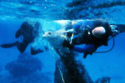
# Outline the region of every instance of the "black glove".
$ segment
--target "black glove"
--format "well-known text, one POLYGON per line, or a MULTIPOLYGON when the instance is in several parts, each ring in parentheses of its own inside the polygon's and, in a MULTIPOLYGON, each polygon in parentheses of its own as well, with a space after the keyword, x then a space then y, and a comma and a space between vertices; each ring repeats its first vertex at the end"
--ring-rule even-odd
POLYGON ((71 44, 70 43, 69 41, 65 40, 64 40, 62 44, 64 47, 68 47, 70 50, 74 48, 75 47, 71 44))
POLYGON ((72 35, 72 33, 71 32, 67 32, 67 37, 69 37, 69 39, 72 35))

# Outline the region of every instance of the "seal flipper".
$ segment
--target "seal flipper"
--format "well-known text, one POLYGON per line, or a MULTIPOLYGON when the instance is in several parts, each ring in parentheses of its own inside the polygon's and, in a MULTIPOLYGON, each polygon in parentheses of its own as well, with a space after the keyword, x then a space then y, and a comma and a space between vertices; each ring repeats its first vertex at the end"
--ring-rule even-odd
POLYGON ((16 42, 8 44, 4 44, 0 45, 2 48, 10 48, 16 46, 20 45, 19 44, 19 41, 16 41, 16 42))
POLYGON ((39 49, 34 49, 32 46, 31 48, 31 53, 32 55, 36 55, 36 54, 44 52, 43 50, 39 49))

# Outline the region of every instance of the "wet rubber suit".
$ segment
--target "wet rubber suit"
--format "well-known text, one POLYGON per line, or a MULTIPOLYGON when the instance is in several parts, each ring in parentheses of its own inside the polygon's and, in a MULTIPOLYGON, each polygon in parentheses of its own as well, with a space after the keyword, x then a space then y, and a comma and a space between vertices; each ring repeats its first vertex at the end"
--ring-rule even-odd
MULTIPOLYGON (((33 21, 24 21, 22 24, 20 29, 16 32, 15 37, 18 38, 21 36, 23 37, 23 41, 21 42, 17 41, 13 43, 7 44, 0 45, 2 46, 0 47, 7 48, 11 48, 9 47, 17 46, 18 50, 22 53, 24 52, 26 48, 29 44, 34 42, 35 38, 38 37, 39 33, 39 28, 40 30, 41 24, 39 22, 33 21)), ((31 54, 34 55, 38 53, 40 53, 44 51, 40 49, 35 49, 32 45, 31 47, 31 54)))
POLYGON ((72 44, 68 43, 70 42, 66 40, 65 39, 62 45, 69 48, 70 49, 72 49, 78 52, 83 53, 84 53, 84 57, 85 59, 87 55, 90 54, 91 54, 97 50, 97 48, 101 46, 102 45, 103 45, 107 46, 108 44, 108 39, 110 35, 111 37, 112 33, 112 32, 109 24, 106 22, 102 20, 82 20, 84 21, 79 21, 79 22, 73 25, 73 29, 77 32, 75 33, 78 33, 78 37, 76 37, 72 40, 72 44), (105 36, 104 34, 102 38, 98 38, 92 35, 92 30, 96 27, 98 27, 101 26, 105 28, 106 32, 105 36), (79 45, 81 44, 86 44, 86 46, 82 48, 81 48, 75 45, 79 45))

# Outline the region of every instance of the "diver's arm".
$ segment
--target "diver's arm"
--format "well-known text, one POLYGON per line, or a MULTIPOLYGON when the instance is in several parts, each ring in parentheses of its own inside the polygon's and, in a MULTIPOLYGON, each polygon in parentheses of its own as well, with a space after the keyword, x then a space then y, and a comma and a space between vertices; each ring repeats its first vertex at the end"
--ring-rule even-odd
POLYGON ((76 31, 80 29, 80 25, 81 26, 83 22, 81 21, 73 25, 73 29, 77 30, 76 31))
POLYGON ((96 48, 95 45, 91 44, 90 45, 86 45, 86 46, 82 48, 75 45, 74 44, 74 48, 73 49, 78 52, 83 53, 87 52, 86 51, 90 53, 93 53, 94 52, 96 48))
POLYGON ((74 50, 81 53, 86 53, 87 52, 89 54, 94 52, 97 48, 94 44, 91 44, 87 45, 83 48, 77 46, 72 44, 70 44, 70 42, 66 40, 64 40, 62 44, 64 47, 68 47, 71 51, 73 49, 74 50))
POLYGON ((87 45, 83 48, 82 48, 75 46, 74 45, 74 49, 73 47, 74 51, 82 53, 84 53, 84 56, 82 57, 86 58, 88 54, 93 55, 91 54, 97 50, 95 49, 97 49, 95 45, 91 44, 89 45, 87 45))
POLYGON ((79 22, 75 24, 74 24, 72 29, 67 30, 67 33, 77 33, 75 32, 80 30, 80 26, 82 25, 82 21, 79 22))
POLYGON ((21 33, 21 29, 20 29, 16 32, 15 36, 16 38, 20 37, 21 33))
POLYGON ((77 23, 73 25, 73 28, 66 31, 67 33, 67 37, 69 37, 69 39, 72 35, 73 32, 75 34, 73 35, 78 35, 79 31, 80 31, 80 27, 82 24, 81 20, 80 22, 77 23))

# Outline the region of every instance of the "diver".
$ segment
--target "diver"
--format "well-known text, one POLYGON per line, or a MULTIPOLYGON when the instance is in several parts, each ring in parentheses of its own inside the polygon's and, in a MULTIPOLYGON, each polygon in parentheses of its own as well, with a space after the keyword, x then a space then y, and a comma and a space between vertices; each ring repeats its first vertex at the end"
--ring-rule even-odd
POLYGON ((106 46, 108 45, 108 41, 110 36, 113 37, 120 33, 120 32, 124 32, 125 30, 125 25, 119 24, 107 24, 109 23, 104 20, 97 19, 95 20, 86 20, 80 21, 75 24, 72 25, 72 29, 71 29, 68 31, 67 32, 68 35, 66 36, 71 37, 71 34, 73 34, 77 36, 71 40, 71 43, 68 38, 68 40, 64 40, 62 44, 64 47, 68 47, 71 51, 72 49, 77 52, 84 53, 84 58, 86 58, 88 54, 92 55, 97 49, 99 47, 103 45, 106 46), (85 47, 82 48, 75 45, 80 45, 82 44, 86 44, 85 47))
MULTIPOLYGON (((15 35, 16 38, 19 38, 21 35, 23 37, 23 41, 21 42, 17 41, 13 43, 8 44, 4 44, 0 45, 2 48, 9 48, 15 46, 17 46, 18 50, 22 53, 24 52, 27 46, 31 43, 35 42, 35 40, 39 35, 39 30, 41 26, 41 24, 39 22, 35 21, 24 21, 21 26, 18 30, 15 35)), ((44 51, 40 49, 36 49, 35 47, 31 46, 31 54, 33 55, 44 52, 44 51)), ((48 49, 46 45, 45 49, 48 49)))

